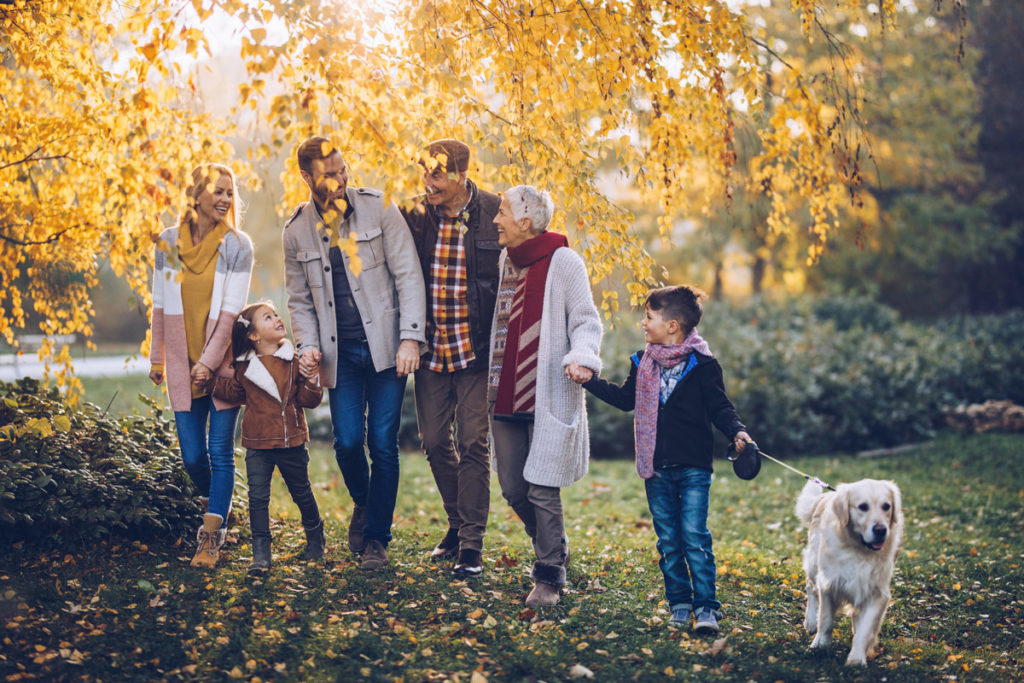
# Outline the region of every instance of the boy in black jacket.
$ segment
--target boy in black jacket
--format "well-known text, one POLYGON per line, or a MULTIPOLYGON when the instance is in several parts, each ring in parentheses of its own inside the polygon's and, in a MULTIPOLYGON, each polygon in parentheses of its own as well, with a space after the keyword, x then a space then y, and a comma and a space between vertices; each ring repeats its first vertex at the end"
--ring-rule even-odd
POLYGON ((582 385, 600 399, 624 411, 635 410, 636 457, 638 474, 643 477, 656 535, 667 598, 672 614, 670 624, 688 626, 693 615, 697 633, 717 634, 721 605, 716 598, 716 569, 707 517, 712 466, 712 423, 733 441, 738 452, 751 440, 725 392, 721 367, 696 329, 702 315, 701 298, 705 296, 700 290, 682 285, 651 290, 645 303, 645 318, 642 324, 647 345, 644 351, 632 354, 629 378, 620 386, 595 377, 582 385))

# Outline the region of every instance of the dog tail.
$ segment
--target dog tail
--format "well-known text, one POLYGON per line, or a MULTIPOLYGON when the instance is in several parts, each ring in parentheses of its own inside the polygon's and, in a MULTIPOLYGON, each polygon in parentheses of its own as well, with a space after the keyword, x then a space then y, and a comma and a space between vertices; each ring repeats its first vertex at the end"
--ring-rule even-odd
POLYGON ((822 487, 818 484, 812 481, 807 481, 796 502, 795 509, 795 514, 805 526, 809 526, 811 521, 813 511, 817 500, 823 493, 822 487))

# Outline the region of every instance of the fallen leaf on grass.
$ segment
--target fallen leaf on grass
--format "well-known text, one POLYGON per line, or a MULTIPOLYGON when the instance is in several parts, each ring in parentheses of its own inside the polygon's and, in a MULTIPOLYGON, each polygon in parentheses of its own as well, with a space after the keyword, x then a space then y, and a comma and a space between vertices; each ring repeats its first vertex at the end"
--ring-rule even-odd
POLYGON ((589 679, 594 678, 594 672, 580 664, 575 664, 570 670, 569 675, 573 678, 585 678, 589 679))
POLYGON ((529 621, 533 619, 536 615, 536 611, 530 608, 526 608, 519 613, 518 618, 522 621, 529 621))
POLYGON ((470 683, 487 683, 488 680, 487 677, 478 671, 473 671, 470 679, 470 683))
POLYGON ((728 637, 722 637, 724 638, 717 639, 712 643, 711 647, 702 653, 703 654, 711 656, 716 656, 722 652, 726 645, 728 637))
POLYGON ((502 553, 502 556, 495 561, 495 567, 514 567, 519 564, 518 560, 509 556, 505 553, 502 553))

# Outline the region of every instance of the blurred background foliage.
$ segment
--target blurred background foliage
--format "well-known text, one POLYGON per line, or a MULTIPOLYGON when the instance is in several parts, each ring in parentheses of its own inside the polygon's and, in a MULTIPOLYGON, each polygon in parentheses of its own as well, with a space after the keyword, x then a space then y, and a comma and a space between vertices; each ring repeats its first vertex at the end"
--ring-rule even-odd
MULTIPOLYGON (((762 296, 735 303, 708 301, 700 330, 723 367, 726 389, 753 438, 764 451, 782 457, 803 453, 852 452, 927 440, 942 426, 944 408, 996 398, 1024 403, 1024 311, 999 314, 949 316, 935 322, 907 321, 894 309, 861 297, 794 296, 778 302, 762 296)), ((593 457, 629 457, 633 454, 632 413, 624 413, 591 398, 588 403, 593 457)), ((627 325, 607 333, 602 350, 605 378, 621 383, 628 374, 629 356, 643 345, 641 332, 627 325)), ((726 442, 718 432, 720 454, 726 442)))
MULTIPOLYGON (((726 390, 760 449, 781 458, 798 454, 849 453, 929 440, 943 427, 945 412, 957 406, 995 399, 1024 404, 1024 310, 998 314, 958 315, 931 322, 906 320, 894 309, 862 297, 793 296, 777 302, 760 295, 738 303, 708 301, 700 330, 723 367, 726 390)), ((633 458, 634 449, 632 416, 587 395, 592 458, 633 458)), ((607 332, 602 344, 603 377, 620 384, 629 375, 629 356, 643 347, 643 335, 633 324, 621 325, 607 332)), ((420 448, 411 382, 406 389, 399 438, 402 449, 420 448)), ((332 441, 329 409, 324 405, 309 413, 311 438, 327 443, 332 441)), ((723 436, 715 430, 717 456, 727 447, 723 436)))
MULTIPOLYGON (((883 303, 910 320, 934 320, 943 316, 1002 311, 1024 307, 1024 179, 1019 161, 1024 152, 1024 92, 1020 60, 1024 53, 1024 1, 976 2, 966 7, 966 24, 947 6, 938 12, 930 3, 903 3, 896 24, 884 32, 866 32, 836 12, 827 28, 839 44, 865 64, 856 75, 865 96, 850 95, 869 140, 860 188, 828 238, 818 262, 808 263, 808 230, 774 230, 766 224, 770 201, 764 187, 758 187, 748 161, 759 152, 756 122, 737 116, 735 143, 738 159, 728 188, 720 188, 721 200, 706 213, 674 216, 671 234, 659 233, 657 207, 642 205, 616 171, 613 158, 602 161, 602 178, 619 205, 635 214, 634 226, 669 283, 694 283, 718 300, 740 301, 758 293, 776 301, 793 294, 841 294, 883 303)), ((245 227, 256 243, 257 261, 251 296, 284 303, 280 230, 288 149, 267 150, 266 132, 254 123, 230 140, 238 158, 256 158, 247 177, 245 227)), ((843 64, 828 41, 800 41, 800 17, 783 2, 743 8, 768 37, 763 55, 766 94, 776 87, 772 75, 786 64, 821 82, 833 77, 843 64)), ((143 340, 146 328, 146 310, 135 293, 106 266, 93 290, 96 342, 143 340)), ((235 54, 221 53, 196 68, 198 104, 217 116, 230 116, 235 102, 225 84, 245 81, 245 67, 235 54)), ((596 289, 618 292, 621 303, 630 301, 621 270, 595 284, 596 289)), ((806 224, 811 219, 796 208, 789 220, 806 224)), ((692 187, 696 207, 707 188, 692 187)), ((632 316, 623 309, 610 322, 632 316)), ((39 323, 30 319, 24 328, 33 329, 39 323)))

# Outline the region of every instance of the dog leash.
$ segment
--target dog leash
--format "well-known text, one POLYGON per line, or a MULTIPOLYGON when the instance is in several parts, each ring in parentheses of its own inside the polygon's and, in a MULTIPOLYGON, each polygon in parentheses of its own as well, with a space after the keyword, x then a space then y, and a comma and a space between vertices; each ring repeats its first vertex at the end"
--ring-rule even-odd
MULTIPOLYGON (((828 490, 837 491, 831 485, 815 476, 807 474, 779 460, 757 448, 755 443, 754 446, 758 454, 795 473, 801 476, 807 480, 819 485, 828 490)), ((734 451, 736 450, 729 448, 730 454, 728 458, 731 461, 735 460, 740 455, 734 451)))
POLYGON ((758 449, 758 453, 768 459, 786 468, 810 481, 819 485, 826 489, 833 491, 837 491, 831 485, 815 476, 807 474, 781 461, 758 449))

